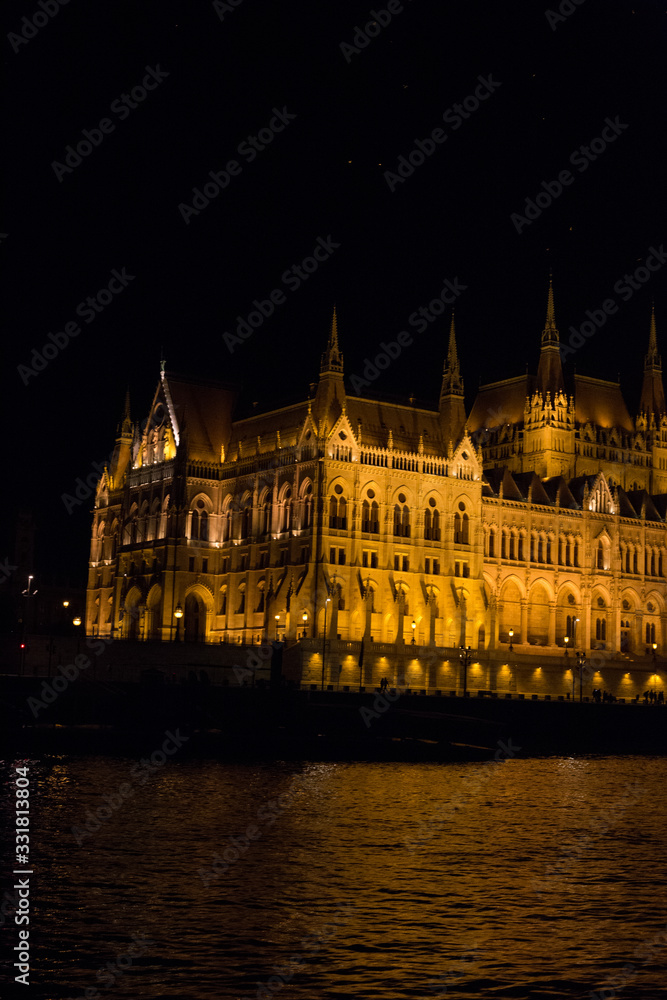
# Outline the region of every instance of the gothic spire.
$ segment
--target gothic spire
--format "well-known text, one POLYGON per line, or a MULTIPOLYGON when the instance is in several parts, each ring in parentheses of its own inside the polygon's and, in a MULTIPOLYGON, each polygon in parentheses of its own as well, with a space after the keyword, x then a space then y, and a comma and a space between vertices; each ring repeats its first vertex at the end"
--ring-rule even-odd
POLYGON ((456 341, 454 311, 452 314, 449 336, 448 351, 446 359, 443 366, 443 374, 441 390, 441 398, 447 394, 463 395, 464 391, 463 380, 461 376, 456 341))
POLYGON ((652 306, 650 326, 648 351, 645 360, 645 370, 649 367, 661 368, 661 356, 658 354, 655 315, 655 307, 653 301, 652 306))
POLYGON ((643 383, 639 411, 649 417, 652 413, 658 421, 666 412, 665 397, 662 376, 662 368, 661 357, 658 351, 654 304, 652 306, 649 335, 648 351, 645 357, 643 383))
POLYGON ((333 372, 343 375, 343 356, 340 350, 338 340, 337 314, 335 305, 334 305, 332 321, 331 325, 326 349, 322 356, 321 362, 320 373, 333 372))
POLYGON ((538 368, 536 388, 545 399, 549 395, 554 396, 558 392, 565 392, 564 380, 560 352, 559 332, 556 326, 553 290, 552 274, 550 270, 546 319, 541 338, 541 350, 538 368))

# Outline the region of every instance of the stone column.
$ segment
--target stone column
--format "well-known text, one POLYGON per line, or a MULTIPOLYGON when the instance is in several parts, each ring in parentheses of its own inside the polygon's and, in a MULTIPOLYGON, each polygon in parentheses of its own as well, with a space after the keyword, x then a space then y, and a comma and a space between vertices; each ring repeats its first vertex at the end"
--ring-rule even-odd
POLYGON ((522 599, 520 603, 521 609, 521 629, 519 638, 519 642, 526 643, 528 638, 528 603, 527 599, 522 599))
POLYGON ((548 645, 553 647, 556 643, 556 601, 549 602, 549 615, 548 638, 548 645))

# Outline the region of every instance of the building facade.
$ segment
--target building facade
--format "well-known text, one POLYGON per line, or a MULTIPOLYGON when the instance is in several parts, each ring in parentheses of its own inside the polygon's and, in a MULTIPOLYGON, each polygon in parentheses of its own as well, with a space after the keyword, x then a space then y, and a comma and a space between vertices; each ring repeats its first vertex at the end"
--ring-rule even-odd
POLYGON ((335 312, 317 383, 306 398, 288 407, 236 418, 234 388, 162 372, 142 432, 131 422, 128 400, 112 459, 98 486, 93 522, 86 623, 88 633, 143 640, 254 643, 278 637, 303 646, 303 683, 370 684, 409 668, 421 672, 413 685, 424 689, 460 687, 459 647, 471 647, 481 681, 491 689, 512 688, 511 676, 540 664, 564 675, 570 650, 597 651, 600 665, 620 671, 638 670, 662 687, 659 663, 667 637, 667 420, 654 315, 651 319, 639 413, 632 419, 617 383, 578 376, 566 387, 551 284, 537 372, 482 386, 467 416, 453 318, 437 409, 368 399, 347 394, 335 312))

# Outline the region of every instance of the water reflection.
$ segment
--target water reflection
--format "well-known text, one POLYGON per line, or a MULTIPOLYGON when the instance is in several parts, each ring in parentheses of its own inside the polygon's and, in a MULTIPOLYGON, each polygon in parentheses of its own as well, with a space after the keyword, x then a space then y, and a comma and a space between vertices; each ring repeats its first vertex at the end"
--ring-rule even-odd
POLYGON ((86 988, 112 989, 96 975, 112 963, 114 996, 218 998, 259 996, 258 989, 296 998, 533 997, 580 997, 600 988, 627 962, 635 967, 622 996, 655 999, 663 994, 664 947, 643 965, 638 950, 666 927, 665 856, 667 846, 666 767, 663 758, 515 759, 481 764, 230 764, 182 757, 165 763, 78 846, 71 830, 118 790, 137 761, 110 757, 52 757, 33 763, 35 858, 40 903, 35 932, 37 962, 59 986, 53 996, 80 996, 86 988), (123 972, 117 964, 140 936, 151 941, 123 972))

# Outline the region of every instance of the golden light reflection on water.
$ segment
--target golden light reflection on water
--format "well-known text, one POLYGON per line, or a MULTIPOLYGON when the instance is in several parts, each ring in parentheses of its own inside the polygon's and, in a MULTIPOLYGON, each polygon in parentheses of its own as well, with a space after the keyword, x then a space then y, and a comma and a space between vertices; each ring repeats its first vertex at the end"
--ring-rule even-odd
MULTIPOLYGON (((46 760, 39 765, 38 849, 40 861, 40 912, 39 963, 74 991, 94 986, 97 969, 127 948, 133 934, 143 933, 156 942, 122 977, 127 996, 253 997, 279 968, 289 980, 282 995, 299 998, 336 996, 396 998, 430 996, 578 997, 603 987, 611 970, 632 961, 637 948, 667 920, 664 859, 667 851, 666 762, 660 758, 520 759, 501 762, 439 765, 336 763, 227 764, 176 758, 159 769, 77 846, 70 828, 81 825, 126 782, 136 761, 102 757, 46 760)), ((655 971, 637 961, 631 996, 657 997, 655 971)))

